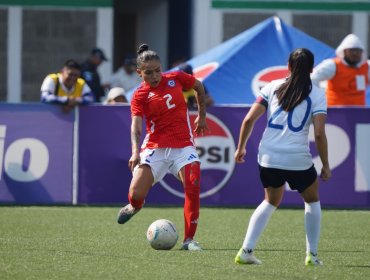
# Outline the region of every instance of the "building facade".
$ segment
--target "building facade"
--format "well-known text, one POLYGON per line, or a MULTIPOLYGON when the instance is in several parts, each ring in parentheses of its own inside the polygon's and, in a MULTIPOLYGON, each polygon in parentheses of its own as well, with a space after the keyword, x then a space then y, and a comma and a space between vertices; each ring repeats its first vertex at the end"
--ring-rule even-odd
POLYGON ((109 60, 99 68, 103 82, 108 81, 110 76, 121 64, 125 55, 134 53, 139 44, 145 42, 160 55, 164 70, 171 68, 173 62, 179 59, 188 59, 212 48, 269 17, 277 15, 284 21, 334 48, 338 45, 347 34, 354 33, 360 37, 366 47, 370 45, 370 0, 351 1, 347 0, 326 0, 318 1, 302 0, 290 1, 278 0, 274 1, 228 0, 67 0, 0 0, 0 102, 38 102, 40 85, 47 74, 59 71, 65 60, 71 58, 81 61, 85 60, 93 46, 103 49, 109 60))

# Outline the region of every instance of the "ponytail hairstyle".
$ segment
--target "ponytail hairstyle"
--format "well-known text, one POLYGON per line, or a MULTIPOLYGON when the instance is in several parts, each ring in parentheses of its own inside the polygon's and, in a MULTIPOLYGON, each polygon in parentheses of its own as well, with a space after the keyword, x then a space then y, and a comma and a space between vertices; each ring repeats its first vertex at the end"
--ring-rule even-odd
POLYGON ((140 69, 141 69, 143 63, 154 60, 156 60, 160 61, 160 59, 157 53, 151 50, 149 50, 149 46, 146 44, 142 44, 137 51, 138 56, 137 57, 137 68, 140 69))
POLYGON ((284 111, 290 111, 293 109, 309 96, 312 89, 312 84, 310 74, 312 71, 314 63, 314 56, 310 50, 303 48, 298 48, 291 53, 289 57, 289 65, 290 75, 284 83, 279 87, 275 93, 278 99, 278 102, 284 111))

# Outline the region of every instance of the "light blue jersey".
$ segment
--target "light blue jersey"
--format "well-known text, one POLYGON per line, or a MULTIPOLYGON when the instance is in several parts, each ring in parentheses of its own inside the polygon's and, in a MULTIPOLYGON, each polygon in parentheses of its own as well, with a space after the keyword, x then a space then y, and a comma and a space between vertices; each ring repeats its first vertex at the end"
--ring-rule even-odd
POLYGON ((277 168, 287 170, 305 170, 311 167, 313 163, 311 154, 309 148, 309 139, 308 141, 309 128, 312 122, 312 117, 317 114, 327 114, 327 106, 325 93, 317 87, 313 85, 312 90, 307 99, 302 102, 289 112, 283 111, 278 102, 275 92, 285 80, 283 79, 273 81, 261 89, 261 97, 267 101, 267 125, 259 145, 258 162, 261 166, 271 168, 277 168))

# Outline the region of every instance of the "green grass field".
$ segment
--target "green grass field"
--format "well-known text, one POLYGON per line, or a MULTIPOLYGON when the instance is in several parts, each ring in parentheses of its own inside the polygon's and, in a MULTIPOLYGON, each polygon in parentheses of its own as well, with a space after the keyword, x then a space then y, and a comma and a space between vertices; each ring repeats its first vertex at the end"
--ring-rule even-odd
POLYGON ((256 249, 256 254, 263 262, 262 266, 236 265, 233 260, 244 238, 247 222, 254 209, 203 208, 196 238, 205 249, 201 252, 180 251, 181 240, 171 251, 155 251, 147 244, 146 231, 151 222, 160 218, 170 219, 176 224, 182 240, 183 232, 182 208, 155 208, 147 207, 125 225, 116 225, 116 216, 118 208, 108 207, 0 207, 0 279, 188 279, 249 279, 366 279, 370 279, 370 211, 350 211, 324 210, 319 254, 324 263, 323 267, 304 267, 305 243, 303 217, 303 210, 279 209, 273 216, 256 249))

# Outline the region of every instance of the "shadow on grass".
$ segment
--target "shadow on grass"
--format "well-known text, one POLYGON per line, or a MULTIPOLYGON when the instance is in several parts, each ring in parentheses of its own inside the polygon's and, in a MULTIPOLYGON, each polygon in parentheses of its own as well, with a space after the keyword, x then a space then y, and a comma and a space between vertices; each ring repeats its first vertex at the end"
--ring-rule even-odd
MULTIPOLYGON (((203 248, 204 251, 239 251, 240 248, 203 248)), ((254 251, 264 251, 268 252, 279 251, 300 251, 302 250, 288 249, 257 249, 254 251)))
POLYGON ((342 265, 342 267, 357 268, 361 268, 370 269, 370 265, 342 265))
POLYGON ((125 257, 123 253, 123 255, 112 254, 106 253, 93 252, 85 251, 62 250, 54 249, 32 248, 21 248, 23 249, 18 249, 18 251, 26 251, 33 252, 31 251, 44 252, 49 252, 62 253, 78 255, 92 256, 96 256, 115 257, 125 257))
MULTIPOLYGON (((257 249, 254 251, 273 252, 300 252, 303 250, 299 249, 269 249, 259 248, 261 249, 257 249)), ((342 253, 362 253, 366 251, 364 250, 319 250, 320 252, 324 252, 331 253, 329 252, 342 253)), ((207 251, 237 251, 241 248, 205 248, 202 250, 207 251)))
MULTIPOLYGON (((21 250, 28 251, 43 251, 56 252, 76 254, 83 255, 100 256, 121 257, 122 257, 122 255, 118 255, 102 253, 85 251, 62 250, 54 249, 44 249, 36 248, 38 249, 28 248, 24 248, 21 250)), ((303 250, 293 249, 265 249, 261 248, 263 249, 257 249, 254 251, 271 252, 300 252, 303 250)), ((320 250, 320 252, 351 253, 361 253, 366 252, 363 250, 339 250, 341 251, 335 250, 320 250)), ((233 251, 237 252, 240 248, 203 248, 202 252, 203 251, 233 251)), ((188 252, 179 248, 174 248, 170 250, 159 250, 157 251, 167 252, 171 251, 172 252, 188 252)), ((345 265, 343 266, 350 267, 357 267, 370 268, 370 265, 362 265, 358 266, 352 265, 345 265)))

